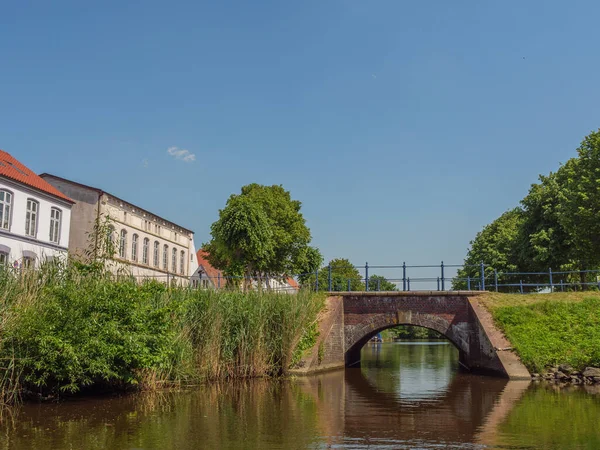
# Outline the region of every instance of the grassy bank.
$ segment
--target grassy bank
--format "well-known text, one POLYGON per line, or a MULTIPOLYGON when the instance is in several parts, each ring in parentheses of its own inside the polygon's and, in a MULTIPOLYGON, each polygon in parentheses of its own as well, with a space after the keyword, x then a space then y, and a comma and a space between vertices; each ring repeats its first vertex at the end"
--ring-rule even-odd
POLYGON ((491 312, 496 322, 504 332, 528 369, 532 372, 542 372, 546 367, 566 363, 580 370, 588 366, 600 367, 600 292, 572 292, 570 293, 536 294, 521 295, 517 294, 490 294, 485 297, 484 302, 491 312))
POLYGON ((102 271, 72 266, 68 267, 47 267, 41 271, 22 274, 0 271, 0 402, 11 403, 21 396, 50 397, 90 390, 145 388, 196 383, 214 379, 279 375, 287 369, 302 346, 304 334, 310 334, 323 303, 323 298, 307 292, 291 295, 266 292, 211 291, 173 288, 154 282, 139 284, 127 277, 116 278, 102 271))

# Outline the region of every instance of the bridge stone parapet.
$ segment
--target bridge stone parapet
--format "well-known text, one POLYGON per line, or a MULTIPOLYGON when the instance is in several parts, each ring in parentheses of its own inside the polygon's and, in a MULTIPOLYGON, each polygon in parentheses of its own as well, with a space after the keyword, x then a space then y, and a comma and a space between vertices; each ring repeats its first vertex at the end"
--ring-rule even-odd
POLYGON ((474 372, 485 373, 515 379, 529 379, 529 373, 514 353, 505 349, 511 346, 501 332, 496 328, 490 315, 480 303, 481 291, 458 291, 452 292, 432 291, 428 292, 339 292, 329 297, 320 321, 320 334, 316 347, 301 362, 302 367, 295 373, 307 373, 342 366, 352 366, 360 363, 360 351, 366 342, 382 330, 400 325, 412 325, 433 329, 450 340, 459 351, 460 362, 464 368, 474 372))

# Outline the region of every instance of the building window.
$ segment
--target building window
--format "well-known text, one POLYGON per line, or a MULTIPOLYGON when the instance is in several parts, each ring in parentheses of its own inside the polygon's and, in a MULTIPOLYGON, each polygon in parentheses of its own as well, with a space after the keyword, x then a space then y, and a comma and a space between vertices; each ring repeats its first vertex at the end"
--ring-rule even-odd
POLYGON ((132 261, 136 261, 137 263, 138 247, 138 238, 139 238, 137 234, 134 234, 132 238, 132 248, 131 257, 132 261))
POLYGON ((126 258, 126 254, 127 236, 127 231, 123 229, 120 234, 119 251, 119 256, 124 259, 126 258))
POLYGON ((185 265, 185 252, 183 251, 181 251, 180 258, 180 272, 183 276, 184 273, 185 265))
POLYGON ((39 206, 39 203, 32 199, 28 199, 27 203, 25 233, 28 236, 35 237, 37 232, 37 222, 39 206))
POLYGON ((58 244, 60 239, 61 216, 62 216, 61 210, 55 208, 51 208, 50 229, 50 235, 49 237, 51 242, 58 244))
POLYGON ((154 242, 154 247, 153 264, 155 267, 159 267, 159 242, 157 241, 154 242))
POLYGON ((174 248, 172 250, 172 272, 175 273, 177 272, 177 250, 178 249, 174 248))
POLYGON ((35 262, 34 263, 34 258, 30 257, 23 257, 22 262, 22 268, 25 269, 30 269, 34 268, 35 262))
POLYGON ((0 190, 0 229, 4 229, 9 230, 10 226, 10 218, 12 202, 12 194, 9 192, 4 190, 0 190))
POLYGON ((8 253, 4 252, 0 252, 0 267, 3 267, 7 265, 8 263, 8 253))
POLYGON ((143 251, 142 260, 143 264, 148 264, 149 242, 149 239, 147 238, 145 238, 143 242, 143 251))
POLYGON ((164 245, 163 250, 163 269, 166 271, 168 271, 168 245, 164 245))

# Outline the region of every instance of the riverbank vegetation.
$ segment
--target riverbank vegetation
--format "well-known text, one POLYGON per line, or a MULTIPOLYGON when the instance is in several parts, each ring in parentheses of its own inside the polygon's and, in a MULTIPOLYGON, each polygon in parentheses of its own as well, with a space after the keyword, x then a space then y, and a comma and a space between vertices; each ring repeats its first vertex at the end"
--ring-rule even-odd
POLYGON ((323 301, 323 297, 305 290, 294 295, 260 291, 195 290, 152 282, 139 283, 126 275, 114 276, 101 266, 47 264, 38 271, 0 271, 0 402, 13 403, 22 397, 51 398, 74 393, 121 389, 149 389, 168 386, 177 386, 217 379, 281 375, 295 359, 294 354, 305 334, 311 334, 323 301))
POLYGON ((526 283, 525 291, 539 291, 538 284, 548 284, 552 278, 551 271, 555 272, 554 281, 556 285, 564 283, 567 290, 586 288, 590 285, 596 285, 600 260, 600 194, 600 129, 585 137, 577 150, 577 155, 546 176, 540 175, 538 183, 533 184, 519 206, 504 213, 475 236, 464 262, 465 267, 458 272, 453 284, 453 289, 467 289, 467 277, 478 280, 480 276, 479 264, 483 261, 486 265, 485 274, 489 281, 495 279, 494 269, 500 273, 499 282, 505 285, 503 291, 517 291, 521 282, 526 283), (515 272, 521 273, 513 276, 503 274, 515 272))
POLYGON ((600 367, 600 294, 596 292, 571 292, 569 293, 537 294, 489 294, 482 298, 496 322, 503 331, 530 372, 543 372, 552 366, 567 364, 580 371, 589 366, 600 367))

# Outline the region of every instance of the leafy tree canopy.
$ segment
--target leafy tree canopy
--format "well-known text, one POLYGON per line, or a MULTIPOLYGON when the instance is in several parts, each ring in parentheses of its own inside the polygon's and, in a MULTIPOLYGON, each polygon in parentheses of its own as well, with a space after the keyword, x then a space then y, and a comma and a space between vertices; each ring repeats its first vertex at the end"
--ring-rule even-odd
MULTIPOLYGON (((365 289, 364 283, 360 273, 347 258, 338 258, 330 261, 328 265, 319 269, 318 273, 319 287, 319 291, 328 291, 329 287, 329 265, 331 268, 332 291, 347 291, 349 282, 351 291, 361 291, 365 289)), ((302 278, 301 281, 305 286, 315 287, 315 274, 313 273, 302 278)))
POLYGON ((256 184, 251 184, 241 188, 241 193, 232 195, 228 200, 224 209, 220 210, 218 219, 211 227, 212 240, 202 246, 209 254, 209 260, 213 266, 222 270, 229 276, 256 276, 261 275, 280 276, 314 271, 323 262, 319 250, 310 246, 311 234, 300 211, 302 203, 292 199, 290 193, 280 185, 267 186, 256 184))
POLYGON ((369 290, 373 291, 377 290, 382 291, 394 291, 398 290, 396 285, 388 280, 384 277, 379 275, 371 275, 369 278, 369 290))
MULTIPOLYGON (((464 267, 458 271, 457 278, 453 282, 453 289, 467 289, 467 281, 457 279, 470 277, 477 281, 480 275, 479 265, 482 261, 489 266, 485 269, 491 272, 495 269, 502 272, 515 272, 518 268, 517 243, 520 228, 523 218, 523 211, 519 208, 507 211, 477 234, 471 245, 464 263, 464 267)), ((487 272, 486 276, 491 274, 487 272)))

